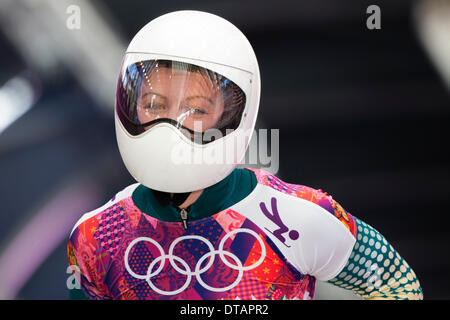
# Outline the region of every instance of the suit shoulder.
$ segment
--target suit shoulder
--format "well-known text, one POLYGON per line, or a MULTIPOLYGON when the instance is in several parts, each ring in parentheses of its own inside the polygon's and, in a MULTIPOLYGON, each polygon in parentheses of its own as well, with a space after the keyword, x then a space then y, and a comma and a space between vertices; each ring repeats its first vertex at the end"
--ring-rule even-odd
POLYGON ((139 182, 134 184, 130 185, 125 188, 117 193, 106 203, 102 206, 89 212, 83 214, 80 218, 75 224, 70 234, 69 238, 71 238, 75 230, 80 229, 80 228, 84 229, 88 228, 90 231, 94 227, 96 227, 92 224, 99 220, 96 218, 106 210, 112 207, 121 201, 132 196, 133 191, 139 186, 139 182))
POLYGON ((288 183, 268 172, 261 169, 250 169, 255 173, 258 183, 258 184, 267 186, 279 192, 311 202, 324 209, 346 226, 353 236, 356 236, 356 223, 352 215, 341 206, 338 202, 333 199, 333 197, 320 189, 316 189, 305 185, 288 183))

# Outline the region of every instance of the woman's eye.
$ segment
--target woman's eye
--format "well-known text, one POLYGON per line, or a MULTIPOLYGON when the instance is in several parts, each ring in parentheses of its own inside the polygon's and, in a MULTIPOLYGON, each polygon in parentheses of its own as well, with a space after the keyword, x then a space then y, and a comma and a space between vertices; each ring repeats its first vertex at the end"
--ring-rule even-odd
POLYGON ((149 104, 145 106, 144 107, 145 110, 155 111, 159 111, 164 109, 166 108, 162 105, 154 104, 149 104))
POLYGON ((186 111, 183 112, 187 112, 190 115, 195 115, 199 116, 200 115, 204 115, 208 113, 206 109, 205 108, 201 106, 191 105, 186 105, 182 108, 186 111))
POLYGON ((202 115, 207 113, 201 109, 197 108, 191 108, 191 113, 195 115, 202 115))

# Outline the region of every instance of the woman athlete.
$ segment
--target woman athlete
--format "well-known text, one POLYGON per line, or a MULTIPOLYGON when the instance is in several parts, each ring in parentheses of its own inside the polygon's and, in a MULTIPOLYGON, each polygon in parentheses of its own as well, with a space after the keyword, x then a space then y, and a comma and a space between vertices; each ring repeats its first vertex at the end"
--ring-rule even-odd
POLYGON ((177 11, 162 16, 145 25, 131 41, 124 57, 117 85, 115 113, 116 134, 120 152, 126 167, 137 182, 120 191, 104 206, 83 215, 73 228, 68 244, 68 263, 80 271, 81 287, 86 297, 93 299, 313 299, 316 280, 325 281, 352 291, 365 299, 423 299, 422 290, 414 271, 379 232, 347 211, 328 194, 303 185, 287 183, 264 170, 235 168, 243 158, 255 124, 260 99, 260 74, 257 60, 250 43, 238 29, 226 20, 211 14, 195 11, 177 11))

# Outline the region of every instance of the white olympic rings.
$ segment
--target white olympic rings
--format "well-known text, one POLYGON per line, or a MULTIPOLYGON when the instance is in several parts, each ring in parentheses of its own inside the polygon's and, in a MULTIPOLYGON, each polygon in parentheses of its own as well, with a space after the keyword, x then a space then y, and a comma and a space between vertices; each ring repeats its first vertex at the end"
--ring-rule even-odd
POLYGON ((185 290, 190 284, 192 276, 195 276, 198 282, 206 289, 215 292, 222 292, 227 291, 233 288, 239 283, 243 276, 244 271, 254 269, 262 263, 266 255, 266 249, 262 240, 257 233, 250 229, 240 228, 227 233, 222 239, 219 244, 218 250, 216 250, 209 240, 201 236, 193 235, 184 236, 177 238, 170 246, 167 256, 160 244, 153 239, 146 237, 140 237, 133 240, 128 246, 125 252, 124 259, 126 270, 135 278, 145 280, 154 291, 162 295, 173 295, 178 294, 185 290), (249 266, 243 266, 242 263, 236 255, 230 252, 222 250, 226 241, 233 235, 238 233, 248 233, 255 237, 261 247, 261 255, 258 261, 249 266), (150 242, 159 250, 160 256, 154 259, 150 264, 145 275, 138 274, 131 270, 129 263, 129 255, 130 251, 137 243, 143 241, 150 242), (221 288, 212 287, 205 283, 200 276, 211 267, 218 253, 223 263, 229 267, 238 271, 238 275, 235 281, 231 284, 225 287, 221 288), (173 255, 174 248, 180 242, 189 239, 193 239, 202 241, 208 246, 209 252, 203 255, 197 262, 195 267, 195 271, 192 271, 186 261, 177 256, 173 255), (159 274, 164 268, 166 259, 168 259, 171 266, 178 272, 186 276, 186 280, 181 288, 171 291, 165 291, 156 287, 150 279, 159 274), (224 257, 225 255, 230 257, 237 265, 231 263, 224 257), (208 263, 202 269, 201 266, 204 260, 209 258, 208 263), (184 270, 179 267, 174 261, 178 262, 183 266, 184 270), (160 263, 157 269, 152 272, 153 269, 158 262, 160 263))

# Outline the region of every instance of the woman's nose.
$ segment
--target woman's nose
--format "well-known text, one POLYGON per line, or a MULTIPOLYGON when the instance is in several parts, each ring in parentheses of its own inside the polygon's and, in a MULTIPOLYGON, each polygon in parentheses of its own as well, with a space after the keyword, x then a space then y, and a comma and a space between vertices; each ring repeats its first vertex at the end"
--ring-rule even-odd
POLYGON ((178 119, 176 118, 180 115, 178 115, 178 106, 172 105, 169 107, 169 109, 167 113, 167 117, 171 119, 178 119))

